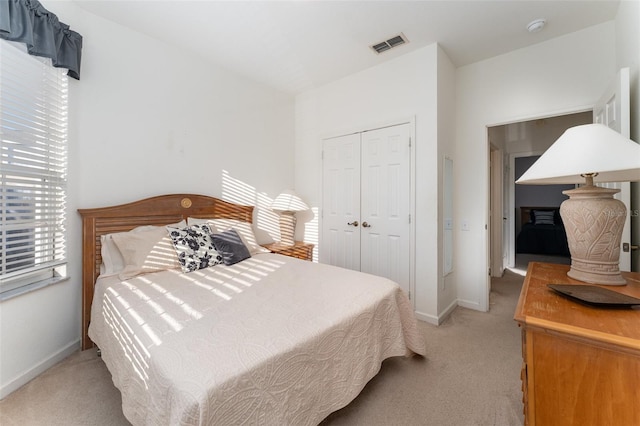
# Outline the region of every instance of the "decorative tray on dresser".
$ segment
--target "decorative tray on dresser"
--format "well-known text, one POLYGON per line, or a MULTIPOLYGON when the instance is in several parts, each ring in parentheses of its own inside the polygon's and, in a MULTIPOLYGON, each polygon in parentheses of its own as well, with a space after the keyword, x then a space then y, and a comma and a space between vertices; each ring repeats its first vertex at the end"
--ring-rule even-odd
MULTIPOLYGON (((584 285, 585 283, 569 278, 566 274, 570 266, 530 262, 514 317, 522 329, 522 347, 523 365, 521 373, 525 420, 525 424, 546 426, 561 425, 640 425, 640 307, 633 304, 592 304, 580 302, 549 287, 549 285, 584 285)), ((595 286, 635 298, 640 298, 640 273, 622 272, 627 284, 623 286, 595 286)))

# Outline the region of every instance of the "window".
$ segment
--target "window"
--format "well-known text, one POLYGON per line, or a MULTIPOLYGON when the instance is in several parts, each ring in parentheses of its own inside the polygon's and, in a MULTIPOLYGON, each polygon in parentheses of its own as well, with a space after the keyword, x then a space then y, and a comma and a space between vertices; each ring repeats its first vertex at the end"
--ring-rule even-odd
POLYGON ((67 125, 68 81, 64 70, 52 67, 50 61, 27 54, 23 45, 0 40, 0 298, 5 298, 64 279, 66 275, 65 222, 65 209, 67 169, 67 125))

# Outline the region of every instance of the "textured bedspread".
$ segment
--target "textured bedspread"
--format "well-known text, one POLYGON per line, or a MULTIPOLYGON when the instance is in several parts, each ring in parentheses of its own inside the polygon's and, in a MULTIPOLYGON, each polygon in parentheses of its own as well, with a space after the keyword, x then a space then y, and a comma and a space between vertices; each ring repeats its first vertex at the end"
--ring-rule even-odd
POLYGON ((218 266, 185 274, 175 270, 153 273, 122 281, 115 277, 100 278, 96 285, 89 336, 101 349, 103 358, 122 394, 124 415, 135 425, 213 425, 246 424, 275 425, 313 425, 349 403, 378 371, 384 358, 425 352, 424 340, 418 333, 412 309, 406 296, 395 283, 379 277, 273 254, 260 254, 232 266, 218 266))

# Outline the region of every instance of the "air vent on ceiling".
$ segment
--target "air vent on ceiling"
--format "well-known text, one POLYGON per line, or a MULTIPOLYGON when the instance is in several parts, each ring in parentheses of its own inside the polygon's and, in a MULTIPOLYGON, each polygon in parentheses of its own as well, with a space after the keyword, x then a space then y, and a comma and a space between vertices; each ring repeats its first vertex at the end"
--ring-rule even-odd
POLYGON ((370 46, 375 52, 379 54, 386 51, 403 44, 408 43, 408 39, 401 33, 389 39, 375 44, 370 46))

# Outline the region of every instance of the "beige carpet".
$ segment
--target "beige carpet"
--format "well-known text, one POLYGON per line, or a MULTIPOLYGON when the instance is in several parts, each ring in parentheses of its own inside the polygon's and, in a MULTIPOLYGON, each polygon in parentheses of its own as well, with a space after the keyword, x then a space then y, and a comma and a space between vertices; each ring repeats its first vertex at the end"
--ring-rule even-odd
MULTIPOLYGON (((420 328, 426 336, 428 349, 426 358, 393 358, 384 362, 381 371, 352 403, 325 419, 321 426, 347 425, 388 426, 396 425, 473 426, 509 426, 522 424, 521 382, 519 377, 521 364, 520 333, 513 317, 523 277, 507 270, 503 278, 493 280, 490 300, 491 309, 488 314, 458 307, 440 327, 420 322, 420 328)), ((112 384, 109 373, 94 350, 76 353, 47 371, 0 402, 0 424, 4 426, 52 426, 129 425, 121 411, 120 393, 112 384)))

